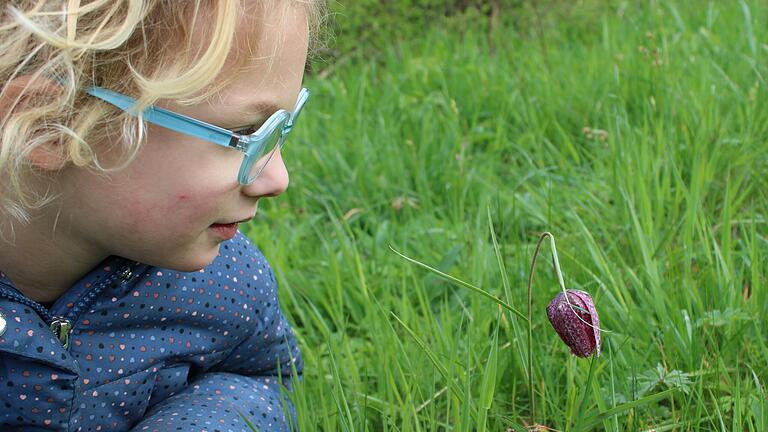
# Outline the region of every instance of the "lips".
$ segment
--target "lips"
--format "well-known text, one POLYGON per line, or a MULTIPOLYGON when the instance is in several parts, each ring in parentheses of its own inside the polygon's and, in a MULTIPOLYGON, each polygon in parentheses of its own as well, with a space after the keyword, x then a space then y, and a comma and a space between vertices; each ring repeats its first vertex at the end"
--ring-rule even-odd
POLYGON ((229 222, 217 223, 211 224, 214 225, 228 225, 244 223, 248 222, 253 218, 252 216, 244 219, 229 222))
POLYGON ((214 233, 219 237, 228 240, 234 237, 237 233, 238 223, 232 223, 230 224, 212 224, 209 228, 210 231, 214 233))

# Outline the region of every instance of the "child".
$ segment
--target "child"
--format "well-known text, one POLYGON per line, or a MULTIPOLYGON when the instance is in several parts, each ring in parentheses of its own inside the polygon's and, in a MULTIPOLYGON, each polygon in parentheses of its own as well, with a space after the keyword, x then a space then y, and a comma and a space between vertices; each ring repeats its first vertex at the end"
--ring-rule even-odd
POLYGON ((309 44, 321 5, 310 0, 93 0, 9 0, 0 5, 0 242, 0 431, 245 431, 249 420, 259 431, 288 430, 296 421, 285 392, 294 373, 301 375, 302 366, 296 341, 278 304, 275 278, 264 256, 236 228, 254 216, 259 199, 280 195, 289 183, 280 150, 309 94, 300 88, 309 44))

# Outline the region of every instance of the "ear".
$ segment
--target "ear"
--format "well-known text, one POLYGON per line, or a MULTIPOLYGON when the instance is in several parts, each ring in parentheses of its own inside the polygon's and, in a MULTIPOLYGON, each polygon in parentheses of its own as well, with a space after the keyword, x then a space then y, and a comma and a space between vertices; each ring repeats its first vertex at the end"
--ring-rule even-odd
POLYGON ((38 146, 29 153, 27 157, 31 164, 38 169, 45 171, 58 171, 66 165, 67 160, 62 151, 61 145, 57 143, 53 146, 47 145, 38 146))
MULTIPOLYGON (((0 91, 0 124, 4 123, 12 116, 14 111, 21 110, 37 96, 54 96, 63 90, 59 83, 51 79, 27 75, 13 77, 0 91)), ((60 142, 49 142, 37 147, 28 153, 27 158, 33 166, 45 171, 54 171, 63 167, 66 163, 60 142)))

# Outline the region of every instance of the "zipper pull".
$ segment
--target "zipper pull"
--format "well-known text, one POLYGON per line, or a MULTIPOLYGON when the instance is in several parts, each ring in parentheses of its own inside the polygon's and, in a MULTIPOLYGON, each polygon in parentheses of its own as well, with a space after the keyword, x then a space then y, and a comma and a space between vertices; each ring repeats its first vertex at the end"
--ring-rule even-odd
POLYGON ((119 282, 122 283, 126 282, 128 280, 133 277, 133 272, 132 272, 130 267, 124 267, 121 271, 119 275, 119 282))
POLYGON ((54 317, 50 327, 52 331, 56 336, 65 349, 68 349, 69 341, 69 337, 72 327, 70 321, 62 317, 54 317))

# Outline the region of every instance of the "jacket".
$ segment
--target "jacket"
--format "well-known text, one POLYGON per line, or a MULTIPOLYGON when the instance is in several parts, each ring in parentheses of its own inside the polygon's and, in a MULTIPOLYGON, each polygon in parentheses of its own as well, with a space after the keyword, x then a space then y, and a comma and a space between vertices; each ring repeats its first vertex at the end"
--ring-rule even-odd
POLYGON ((61 296, 49 309, 25 297, 0 271, 0 431, 209 431, 251 431, 243 416, 260 431, 292 430, 296 415, 287 397, 292 373, 301 375, 302 363, 296 340, 278 304, 275 276, 263 255, 242 233, 221 245, 218 258, 199 272, 180 272, 154 267, 112 255, 61 296))

